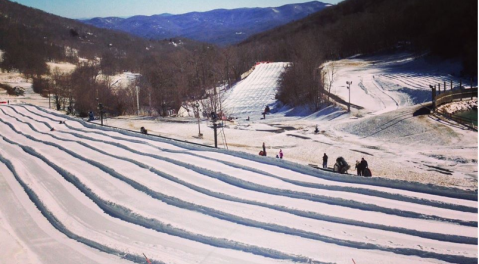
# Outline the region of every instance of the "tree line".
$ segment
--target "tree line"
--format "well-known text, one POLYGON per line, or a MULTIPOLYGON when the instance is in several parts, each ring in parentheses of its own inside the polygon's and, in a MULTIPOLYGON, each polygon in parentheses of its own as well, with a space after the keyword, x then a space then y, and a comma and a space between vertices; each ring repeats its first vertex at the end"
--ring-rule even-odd
POLYGON ((319 109, 320 105, 329 101, 331 83, 334 79, 334 63, 323 69, 318 69, 323 63, 336 60, 358 54, 368 54, 393 51, 399 49, 411 52, 428 52, 432 55, 447 58, 460 58, 463 63, 462 77, 477 77, 478 25, 477 0, 454 1, 444 0, 347 0, 301 20, 254 36, 239 45, 248 49, 256 49, 261 60, 288 61, 292 64, 282 77, 277 99, 291 105, 309 105, 313 108, 319 109))
MULTIPOLYGON (((122 33, 93 28, 75 21, 61 18, 4 0, 0 0, 0 11, 10 15, 0 17, 0 49, 4 52, 0 66, 3 71, 18 71, 33 79, 33 87, 40 93, 53 96, 55 108, 67 109, 72 105, 79 114, 84 115, 89 111, 96 109, 100 101, 108 112, 114 115, 133 114, 136 110, 136 87, 139 88, 140 107, 164 116, 172 109, 177 109, 186 102, 218 96, 216 88, 228 89, 248 70, 258 61, 282 61, 291 63, 281 78, 277 99, 291 106, 308 105, 313 109, 318 109, 329 103, 336 70, 335 60, 358 54, 366 54, 394 49, 400 46, 413 52, 426 51, 445 57, 461 57, 464 63, 464 74, 477 73, 477 1, 465 0, 457 2, 442 0, 347 0, 304 19, 254 36, 237 45, 225 47, 179 39, 155 40, 144 40, 122 33), (113 88, 108 77, 125 71, 138 72, 141 77, 124 89, 113 88), (76 70, 68 74, 45 67, 47 61, 67 61, 77 64, 76 70)), ((202 108, 208 111, 221 111, 218 100, 210 100, 202 108)))

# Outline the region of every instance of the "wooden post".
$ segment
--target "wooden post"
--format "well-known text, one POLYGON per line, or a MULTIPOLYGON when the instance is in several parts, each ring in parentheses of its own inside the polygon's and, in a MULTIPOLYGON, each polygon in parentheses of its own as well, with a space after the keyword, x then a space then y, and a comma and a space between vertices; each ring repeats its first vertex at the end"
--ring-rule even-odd
POLYGON ((432 104, 433 112, 435 112, 436 108, 436 88, 435 85, 432 89, 432 104))
POLYGON ((439 82, 438 87, 438 94, 442 93, 441 92, 441 85, 439 82))
POLYGON ((452 79, 450 80, 451 92, 453 89, 453 83, 452 79))
POLYGON ((471 101, 473 98, 474 94, 472 90, 473 86, 473 78, 471 77, 470 81, 471 79, 471 101))
POLYGON ((459 88, 461 92, 461 100, 460 98, 461 102, 463 98, 462 94, 463 92, 462 83, 462 79, 460 79, 459 88))
MULTIPOLYGON (((447 88, 446 81, 444 81, 444 92, 447 92, 447 88)), ((452 102, 452 93, 450 97, 450 102, 452 102)))

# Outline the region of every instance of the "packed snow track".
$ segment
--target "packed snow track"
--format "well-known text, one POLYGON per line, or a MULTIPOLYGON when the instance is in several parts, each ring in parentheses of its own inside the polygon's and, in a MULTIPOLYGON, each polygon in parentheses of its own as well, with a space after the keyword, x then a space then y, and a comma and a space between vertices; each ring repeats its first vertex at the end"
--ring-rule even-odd
POLYGON ((31 105, 0 106, 0 235, 0 263, 146 263, 144 255, 153 263, 376 263, 477 263, 477 192, 375 178, 364 178, 332 174, 282 160, 211 148, 99 126, 31 105))

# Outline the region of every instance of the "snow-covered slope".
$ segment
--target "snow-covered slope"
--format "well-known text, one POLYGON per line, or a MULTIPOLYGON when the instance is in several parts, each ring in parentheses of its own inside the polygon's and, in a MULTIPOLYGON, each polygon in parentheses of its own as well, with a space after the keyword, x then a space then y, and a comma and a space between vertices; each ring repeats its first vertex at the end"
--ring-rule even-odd
MULTIPOLYGON (((359 111, 362 115, 369 114, 375 115, 395 110, 405 106, 409 106, 431 101, 431 92, 430 85, 442 86, 440 90, 444 91, 444 82, 446 82, 447 90, 450 90, 451 81, 453 81, 453 87, 459 87, 461 66, 459 61, 445 61, 423 55, 416 55, 407 53, 392 54, 345 59, 326 64, 325 68, 330 70, 333 66, 336 72, 331 92, 338 95, 348 102, 349 93, 346 82, 352 82, 350 99, 352 104, 365 108, 359 111)), ((466 86, 466 79, 462 79, 462 84, 466 86)), ((352 109, 353 113, 358 113, 357 109, 352 109)))
POLYGON ((279 78, 289 63, 279 63, 263 63, 256 65, 252 73, 246 78, 233 87, 232 89, 225 94, 223 106, 227 114, 236 117, 240 117, 244 118, 248 116, 254 119, 259 119, 266 106, 276 102, 275 96, 277 91, 279 78))
POLYGON ((374 178, 365 178, 337 175, 316 170, 286 161, 231 151, 228 152, 92 125, 32 105, 0 106, 0 198, 0 240, 2 251, 0 262, 47 263, 143 263, 142 253, 156 263, 353 263, 477 263, 477 193, 473 192, 374 178))

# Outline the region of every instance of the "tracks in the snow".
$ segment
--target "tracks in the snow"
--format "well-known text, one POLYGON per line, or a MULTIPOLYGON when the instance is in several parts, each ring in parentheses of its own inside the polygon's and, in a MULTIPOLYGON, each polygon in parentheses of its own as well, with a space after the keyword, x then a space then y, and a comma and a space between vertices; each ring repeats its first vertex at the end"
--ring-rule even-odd
MULTIPOLYGON (((204 156, 196 151, 199 147, 190 147, 180 143, 171 144, 184 149, 162 148, 152 142, 171 143, 166 140, 150 138, 117 131, 119 135, 113 135, 110 129, 103 129, 80 122, 82 128, 65 124, 66 130, 57 130, 53 133, 39 130, 37 126, 51 127, 51 123, 39 119, 47 119, 54 123, 61 120, 46 112, 41 114, 24 107, 28 113, 22 114, 14 107, 10 107, 19 117, 0 109, 7 119, 0 116, 0 120, 4 128, 8 127, 17 134, 37 143, 57 149, 65 154, 94 166, 106 174, 127 184, 133 188, 169 205, 183 209, 197 212, 207 216, 246 226, 357 249, 371 249, 405 255, 412 255, 427 258, 432 258, 455 263, 477 263, 477 258, 444 254, 407 247, 399 248, 385 246, 377 244, 341 239, 293 227, 259 221, 199 204, 189 202, 178 197, 172 197, 155 190, 117 171, 112 167, 83 156, 60 142, 78 145, 101 156, 107 156, 129 166, 136 166, 139 171, 146 170, 166 180, 207 196, 224 201, 259 207, 310 219, 371 229, 382 230, 451 243, 477 244, 477 238, 463 236, 429 232, 365 222, 302 210, 281 205, 232 195, 216 190, 209 189, 163 171, 134 157, 145 157, 188 169, 197 174, 237 188, 272 196, 279 196, 288 199, 295 199, 415 219, 444 222, 477 228, 477 222, 424 214, 382 206, 370 203, 348 200, 291 189, 272 187, 242 179, 231 174, 208 169, 173 157, 177 155, 188 156, 229 167, 235 171, 243 171, 255 174, 260 177, 282 182, 287 185, 315 190, 324 190, 374 196, 379 198, 468 213, 477 213, 477 208, 458 204, 447 203, 378 190, 360 186, 347 186, 317 183, 280 176, 255 167, 204 156), (129 146, 130 143, 156 148, 159 152, 140 151, 129 146), (130 155, 126 156, 97 146, 98 144, 120 149, 130 155), (31 131, 22 131, 13 123, 17 123, 28 126, 31 131), (43 135, 42 140, 36 135, 43 135)), ((3 135, 4 141, 22 148, 28 154, 42 160, 93 201, 109 215, 130 223, 213 246, 248 252, 271 258, 292 260, 300 262, 310 261, 307 257, 291 255, 280 251, 194 233, 169 226, 159 220, 136 213, 132 215, 134 209, 112 203, 96 194, 78 178, 57 162, 49 160, 45 155, 15 139, 3 135)), ((0 160, 17 176, 20 183, 21 178, 7 159, 0 155, 0 160)), ((449 194, 448 190, 430 188, 434 194, 441 193, 449 194)), ((43 208, 40 200, 31 195, 31 199, 39 208, 43 208)), ((455 196, 468 197, 473 197, 473 194, 463 193, 455 196)), ((26 191, 34 194, 34 190, 22 185, 26 191)), ((310 175, 315 177, 328 179, 328 176, 310 175)), ((304 168, 299 168, 295 171, 309 171, 304 168)), ((57 219, 53 218, 48 220, 53 224, 57 219)), ((44 204, 45 210, 45 214, 49 214, 44 204)), ((324 263, 318 261, 312 263, 324 263)))

